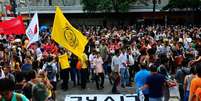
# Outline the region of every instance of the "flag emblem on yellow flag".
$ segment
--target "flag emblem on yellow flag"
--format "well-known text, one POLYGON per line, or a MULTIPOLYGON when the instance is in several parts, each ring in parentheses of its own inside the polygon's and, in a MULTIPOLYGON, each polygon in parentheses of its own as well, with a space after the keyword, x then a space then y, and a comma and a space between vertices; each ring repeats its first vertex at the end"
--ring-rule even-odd
POLYGON ((80 32, 71 25, 67 19, 66 19, 61 10, 59 7, 56 7, 56 12, 54 20, 53 28, 52 32, 51 37, 56 42, 63 47, 67 49, 77 56, 82 59, 82 55, 84 51, 85 47, 88 42, 87 38, 80 32))

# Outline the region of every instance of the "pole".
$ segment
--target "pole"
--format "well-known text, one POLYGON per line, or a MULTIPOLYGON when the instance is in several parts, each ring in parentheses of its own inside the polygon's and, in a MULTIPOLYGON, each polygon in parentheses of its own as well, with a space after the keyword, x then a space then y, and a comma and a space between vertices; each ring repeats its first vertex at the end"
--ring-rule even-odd
POLYGON ((165 15, 165 27, 167 27, 167 15, 165 15))
POLYGON ((31 13, 30 4, 30 0, 27 0, 28 6, 29 19, 31 19, 31 13))
POLYGON ((7 15, 4 9, 4 1, 0 1, 1 5, 2 14, 5 14, 5 16, 1 18, 4 18, 1 20, 6 20, 6 18, 5 18, 7 15))
POLYGON ((6 9, 4 9, 5 3, 6 2, 2 2, 3 8, 3 10, 5 14, 5 20, 7 16, 7 14, 6 9))
MULTIPOLYGON (((3 4, 4 3, 0 2, 1 4, 1 9, 3 15, 3 4)), ((2 18, 2 20, 3 20, 3 19, 2 18)))
POLYGON ((153 0, 153 25, 155 25, 155 14, 156 4, 156 0, 153 0))

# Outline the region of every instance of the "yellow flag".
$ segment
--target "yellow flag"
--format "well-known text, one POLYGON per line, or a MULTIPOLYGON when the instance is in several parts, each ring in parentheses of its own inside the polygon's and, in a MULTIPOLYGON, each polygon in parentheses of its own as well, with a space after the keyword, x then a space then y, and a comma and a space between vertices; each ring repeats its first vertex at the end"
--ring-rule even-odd
POLYGON ((70 65, 68 60, 68 56, 65 52, 65 54, 58 56, 60 65, 62 70, 65 69, 70 68, 70 65))
POLYGON ((84 51, 85 47, 88 42, 87 38, 80 32, 71 25, 67 19, 66 19, 61 10, 59 7, 56 7, 56 12, 54 20, 53 28, 51 36, 51 38, 57 42, 58 44, 67 49, 77 56, 82 59, 82 55, 84 51))

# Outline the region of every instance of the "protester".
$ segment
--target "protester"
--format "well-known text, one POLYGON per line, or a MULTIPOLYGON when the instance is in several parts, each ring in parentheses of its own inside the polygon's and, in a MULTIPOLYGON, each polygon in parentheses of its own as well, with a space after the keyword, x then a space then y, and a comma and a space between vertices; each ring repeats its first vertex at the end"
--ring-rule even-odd
MULTIPOLYGON (((148 69, 146 65, 141 65, 141 67, 140 71, 139 71, 135 74, 134 79, 136 86, 136 91, 139 95, 139 88, 143 87, 145 85, 147 77, 151 74, 147 69, 148 69)), ((145 101, 149 101, 149 89, 147 88, 142 91, 144 95, 145 99, 145 101)))
POLYGON ((177 68, 176 76, 175 77, 179 85, 179 89, 181 100, 182 101, 183 101, 184 95, 185 94, 184 91, 184 85, 183 87, 184 83, 185 76, 189 74, 189 68, 185 67, 187 66, 187 62, 185 61, 183 61, 183 63, 182 68, 181 66, 178 70, 177 68))
POLYGON ((190 72, 190 74, 186 76, 185 75, 184 84, 184 92, 185 96, 184 97, 184 101, 188 101, 189 97, 189 94, 191 82, 193 79, 194 78, 196 77, 196 68, 195 67, 191 67, 190 72))
POLYGON ((119 57, 120 53, 120 51, 118 50, 116 50, 114 56, 112 58, 111 67, 112 73, 111 71, 110 77, 112 81, 111 80, 111 84, 113 84, 112 91, 112 93, 119 93, 119 89, 118 88, 120 87, 118 87, 120 83, 120 69, 119 71, 120 67, 119 68, 120 64, 120 61, 118 57, 119 57))
POLYGON ((55 101, 56 97, 56 93, 57 81, 56 73, 57 74, 58 67, 57 66, 57 62, 56 62, 54 57, 49 55, 47 61, 43 66, 42 71, 45 71, 49 80, 50 80, 51 85, 53 86, 52 93, 52 99, 54 99, 55 101))
POLYGON ((70 60, 70 64, 71 70, 70 68, 71 73, 70 71, 71 77, 72 82, 73 80, 73 85, 76 86, 76 85, 80 85, 80 79, 78 78, 80 78, 78 74, 79 74, 79 69, 78 71, 76 67, 78 60, 77 56, 76 56, 73 54, 72 53, 70 60))
MULTIPOLYGON (((158 68, 159 73, 167 78, 167 75, 175 75, 179 85, 181 97, 182 99, 182 91, 184 83, 183 81, 185 76, 182 71, 183 68, 188 68, 187 63, 192 67, 200 62, 201 36, 200 37, 201 29, 199 26, 168 25, 167 26, 159 25, 150 26, 146 25, 140 26, 120 25, 100 26, 85 26, 80 26, 80 31, 90 39, 85 48, 85 52, 82 59, 78 59, 78 57, 63 48, 51 39, 50 34, 51 34, 50 29, 40 32, 40 40, 37 42, 32 44, 26 50, 27 38, 25 35, 1 35, 0 40, 0 63, 1 69, 0 78, 9 78, 14 76, 16 83, 19 87, 17 89, 20 93, 21 84, 26 84, 30 81, 43 82, 32 76, 30 77, 29 71, 36 70, 32 74, 38 77, 39 71, 45 67, 49 59, 49 56, 53 56, 53 67, 57 68, 56 78, 53 79, 49 78, 55 91, 56 89, 55 83, 58 83, 61 77, 62 82, 62 89, 67 90, 71 83, 69 82, 73 81, 73 86, 79 86, 81 83, 81 88, 85 89, 88 82, 96 80, 94 70, 96 70, 94 62, 95 56, 94 51, 100 52, 103 62, 102 66, 104 75, 101 75, 102 81, 107 79, 108 74, 110 81, 113 86, 112 93, 120 93, 120 89, 127 89, 127 86, 133 86, 132 78, 139 78, 135 74, 144 67, 149 68, 145 71, 148 72, 151 65, 156 63, 156 67, 163 67, 162 71, 164 70, 168 73, 161 72, 158 68), (61 63, 61 58, 66 52, 67 56, 61 63), (22 71, 25 75, 21 75, 22 71), (68 78, 70 74, 71 78, 68 78)), ((146 82, 146 80, 137 80, 133 83, 140 87, 139 82, 146 82)), ((27 98, 31 98, 30 92, 25 94, 27 98)), ((146 94, 146 90, 142 91, 147 99, 146 94)), ((163 88, 168 89, 167 85, 163 88)), ((169 93, 164 90, 164 92, 169 93)))
MULTIPOLYGON (((70 67, 69 63, 68 63, 64 61, 68 61, 64 59, 64 60, 59 58, 60 73, 60 76, 63 81, 62 82, 61 87, 63 90, 67 90, 68 89, 68 85, 69 77, 70 67)), ((66 55, 65 56, 68 54, 63 51, 65 50, 61 50, 61 55, 59 57, 66 55)), ((67 57, 66 57, 67 59, 69 58, 67 57)))
POLYGON ((122 49, 122 51, 119 57, 120 63, 120 73, 121 77, 120 75, 121 79, 121 87, 124 88, 126 88, 124 87, 129 85, 129 74, 127 64, 127 60, 128 62, 127 58, 127 54, 125 49, 122 49))
POLYGON ((104 87, 104 70, 103 65, 104 63, 101 56, 99 52, 98 53, 97 51, 96 56, 94 60, 95 70, 95 77, 96 85, 97 89, 103 89, 104 87), (100 80, 100 84, 99 82, 100 80))
POLYGON ((134 65, 135 61, 133 55, 134 54, 132 54, 130 49, 128 49, 127 60, 129 61, 127 62, 129 74, 130 75, 129 78, 129 86, 132 86, 132 83, 131 82, 133 81, 134 69, 134 65))
POLYGON ((32 101, 48 101, 48 91, 46 87, 43 83, 39 83, 37 84, 33 87, 32 96, 33 94, 32 101))
POLYGON ((199 99, 201 97, 200 94, 199 87, 200 89, 201 84, 200 80, 201 82, 201 64, 199 64, 201 63, 197 64, 196 68, 196 72, 197 76, 191 81, 190 90, 190 92, 189 101, 197 101, 196 99, 196 95, 199 99))
POLYGON ((7 78, 2 78, 4 79, 0 79, 0 97, 1 95, 0 100, 3 101, 30 101, 22 94, 14 92, 15 86, 15 85, 14 81, 7 78))
POLYGON ((146 79, 145 85, 139 89, 145 90, 143 89, 148 88, 149 88, 149 101, 163 101, 162 98, 164 96, 163 93, 163 88, 165 84, 166 83, 165 78, 163 75, 158 73, 157 71, 157 67, 154 65, 153 65, 150 67, 151 75, 149 75, 146 79))
POLYGON ((25 96, 30 100, 32 97, 32 88, 35 84, 39 82, 38 78, 37 80, 37 75, 36 71, 33 70, 31 71, 25 76, 25 80, 26 80, 22 88, 22 91, 25 96))
POLYGON ((92 83, 95 79, 94 66, 94 61, 96 56, 95 52, 96 53, 95 49, 89 56, 90 68, 90 72, 92 83))
POLYGON ((81 89, 86 89, 87 78, 88 72, 88 58, 86 54, 83 54, 82 57, 84 59, 80 60, 82 65, 81 69, 80 73, 81 71, 81 89))
POLYGON ((32 101, 48 101, 48 91, 46 87, 43 83, 39 83, 37 84, 33 87, 32 96, 33 94, 32 98, 32 101))

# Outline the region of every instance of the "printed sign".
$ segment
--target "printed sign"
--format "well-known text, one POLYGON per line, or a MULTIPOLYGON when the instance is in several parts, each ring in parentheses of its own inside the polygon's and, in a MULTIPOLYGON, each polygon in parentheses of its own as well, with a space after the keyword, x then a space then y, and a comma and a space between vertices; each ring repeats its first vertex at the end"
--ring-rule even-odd
POLYGON ((67 95, 65 99, 65 101, 136 101, 137 97, 137 94, 125 94, 127 95, 119 94, 104 95, 92 95, 88 94, 90 95, 67 95))

